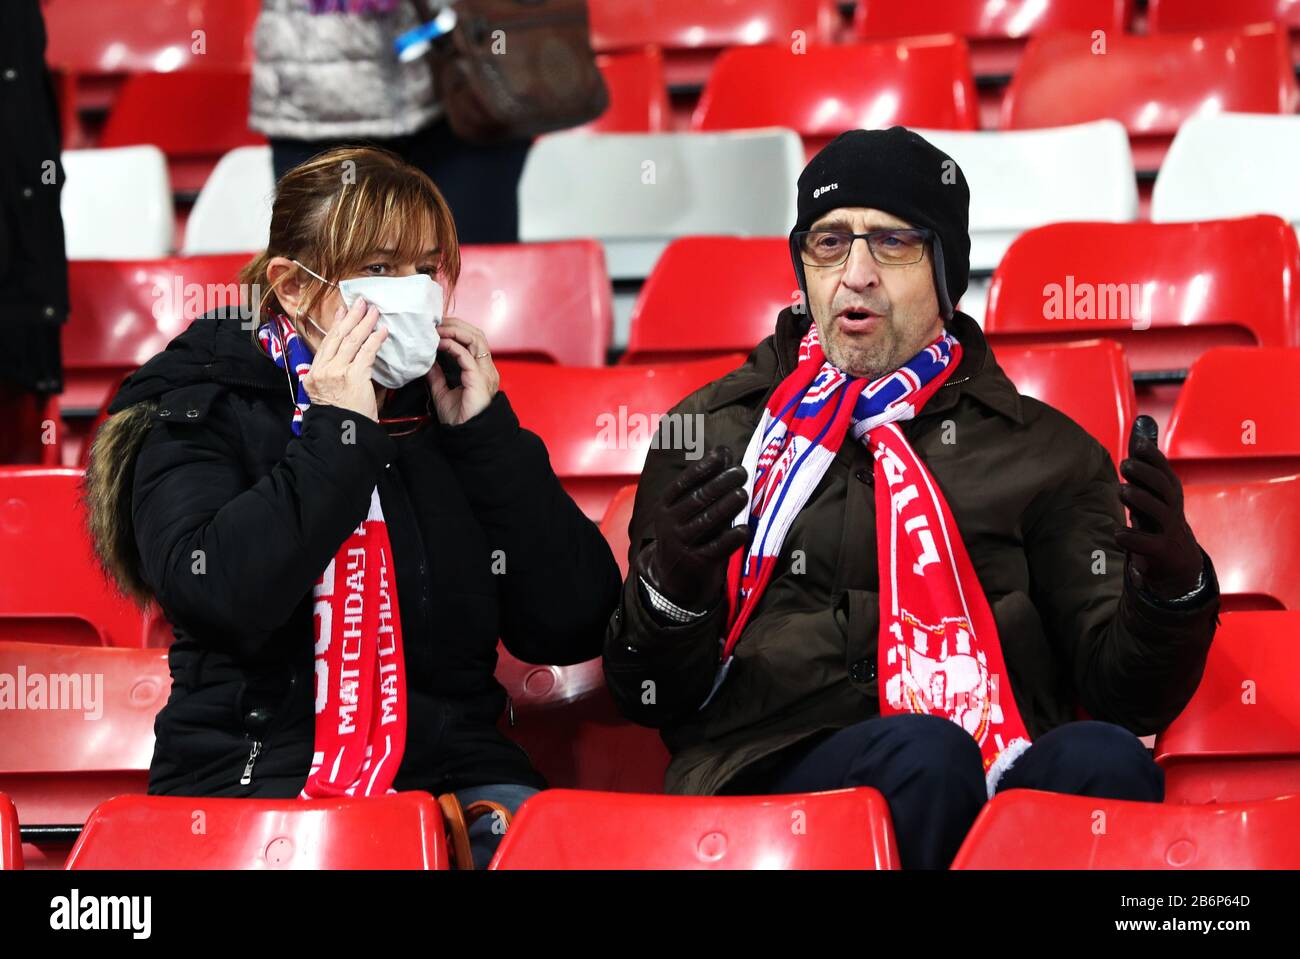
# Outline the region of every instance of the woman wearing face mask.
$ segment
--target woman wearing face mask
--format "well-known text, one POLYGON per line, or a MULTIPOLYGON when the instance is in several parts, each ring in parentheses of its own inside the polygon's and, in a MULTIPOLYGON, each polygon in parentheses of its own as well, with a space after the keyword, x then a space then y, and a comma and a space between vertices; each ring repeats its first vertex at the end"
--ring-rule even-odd
MULTIPOLYGON (((451 215, 431 180, 390 153, 360 148, 335 150, 290 170, 277 185, 268 248, 244 269, 245 309, 213 312, 199 319, 124 383, 94 444, 86 487, 98 553, 124 590, 140 600, 156 597, 173 628, 171 697, 157 718, 150 793, 271 798, 379 795, 391 790, 455 792, 464 804, 487 797, 514 809, 544 782, 523 751, 496 729, 507 699, 494 677, 498 636, 515 656, 533 663, 570 664, 597 656, 620 587, 617 566, 602 536, 560 487, 539 439, 518 425, 480 329, 442 314, 459 274, 459 251, 451 215)), ((501 833, 487 816, 471 829, 476 865, 484 865, 501 833)))

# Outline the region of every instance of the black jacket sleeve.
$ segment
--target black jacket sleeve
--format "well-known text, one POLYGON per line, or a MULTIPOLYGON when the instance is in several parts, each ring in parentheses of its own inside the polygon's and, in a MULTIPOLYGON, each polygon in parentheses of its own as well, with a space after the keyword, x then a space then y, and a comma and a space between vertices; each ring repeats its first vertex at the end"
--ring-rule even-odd
POLYGON ((1113 529, 1126 525, 1117 475, 1111 458, 1099 444, 1094 444, 1091 468, 1081 471, 1079 485, 1061 489, 1026 533, 1026 548, 1033 587, 1032 598, 1043 617, 1049 636, 1057 642, 1082 705, 1093 718, 1122 725, 1138 736, 1162 732, 1186 705, 1199 684, 1218 620, 1219 590, 1212 562, 1204 555, 1206 582, 1200 600, 1189 608, 1175 609, 1155 603, 1131 583, 1125 574, 1126 554, 1115 544, 1113 529))
POLYGON ((464 423, 440 429, 438 440, 472 507, 505 569, 497 576, 501 599, 501 639, 510 653, 526 663, 568 665, 599 657, 604 627, 617 601, 620 574, 612 553, 596 524, 586 517, 563 488, 551 467, 545 446, 535 434, 521 428, 504 392, 498 392, 487 408, 464 423))
POLYGON ((144 575, 168 618, 207 645, 247 658, 261 653, 275 631, 288 621, 351 531, 365 518, 378 477, 396 450, 381 425, 354 411, 316 403, 305 412, 301 435, 290 442, 283 458, 268 474, 250 484, 234 444, 239 430, 230 407, 216 401, 207 416, 197 421, 157 422, 138 453, 134 476, 133 523, 144 575))
MULTIPOLYGON (((719 663, 719 643, 726 625, 727 605, 721 601, 703 617, 685 625, 664 625, 647 607, 638 579, 638 556, 653 542, 652 519, 666 488, 688 464, 685 450, 673 449, 670 442, 651 447, 638 487, 629 533, 629 573, 618 609, 609 623, 604 650, 604 669, 607 685, 620 711, 634 723, 657 728, 672 726, 700 709, 713 687, 719 663)), ((695 416, 699 407, 682 403, 671 412, 695 416)))

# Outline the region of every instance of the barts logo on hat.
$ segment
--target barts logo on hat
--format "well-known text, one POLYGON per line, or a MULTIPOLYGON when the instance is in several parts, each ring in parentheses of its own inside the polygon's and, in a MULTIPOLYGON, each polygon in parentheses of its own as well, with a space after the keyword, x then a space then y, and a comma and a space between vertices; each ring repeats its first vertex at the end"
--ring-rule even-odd
POLYGON ((812 195, 814 199, 818 198, 820 195, 839 188, 838 181, 830 184, 824 185, 814 190, 812 195))

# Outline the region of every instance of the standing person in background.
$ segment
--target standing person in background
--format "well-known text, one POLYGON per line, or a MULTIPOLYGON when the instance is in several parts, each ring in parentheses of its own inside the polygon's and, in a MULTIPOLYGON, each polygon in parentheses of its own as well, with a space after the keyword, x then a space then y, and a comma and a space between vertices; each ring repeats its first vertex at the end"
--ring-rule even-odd
POLYGON ((45 61, 46 33, 39 0, 8 0, 0 6, 0 140, 4 145, 0 155, 0 315, 6 347, 0 354, 0 397, 23 391, 47 394, 62 390, 60 327, 68 315, 67 263, 59 201, 64 178, 60 158, 62 146, 57 105, 45 61))
MULTIPOLYGON (((256 26, 250 125, 270 138, 277 181, 287 170, 333 146, 345 143, 366 143, 389 149, 428 174, 438 184, 453 213, 461 243, 516 243, 518 228, 517 186, 530 141, 520 140, 485 147, 457 139, 446 121, 427 61, 399 62, 393 42, 399 35, 419 25, 422 19, 413 0, 265 0, 256 26)), ((429 7, 441 8, 446 0, 427 0, 429 7)))

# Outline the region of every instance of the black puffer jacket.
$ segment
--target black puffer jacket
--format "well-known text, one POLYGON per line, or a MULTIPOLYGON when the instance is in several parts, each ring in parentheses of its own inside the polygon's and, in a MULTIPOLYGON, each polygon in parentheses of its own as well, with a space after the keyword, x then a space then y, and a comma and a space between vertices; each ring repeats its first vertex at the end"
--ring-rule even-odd
MULTIPOLYGON (((540 439, 521 428, 503 391, 482 413, 456 428, 432 422, 414 434, 392 438, 385 427, 348 410, 318 404, 307 410, 300 438, 291 435, 292 399, 286 375, 259 352, 238 319, 215 314, 198 320, 126 382, 110 408, 115 413, 145 402, 135 413, 152 419, 119 488, 132 499, 127 521, 139 552, 138 577, 156 595, 176 634, 170 655, 173 690, 157 721, 150 793, 292 798, 306 781, 314 739, 311 586, 352 529, 363 519, 377 483, 395 560, 409 696, 407 746, 395 787, 439 792, 498 781, 545 786, 524 753, 495 728, 507 698, 494 676, 498 636, 520 660, 565 665, 599 656, 604 628, 619 595, 619 573, 608 545, 559 485, 540 439), (239 784, 254 741, 261 743, 249 786, 239 784), (355 424, 355 443, 341 440, 348 421, 355 424)), ((428 391, 422 378, 390 396, 384 417, 425 413, 428 391)), ((107 464, 91 465, 91 509, 107 509, 102 488, 107 464)), ((95 455, 114 450, 101 431, 95 455)))
POLYGON ((62 142, 57 101, 45 60, 46 32, 39 0, 5 0, 0 5, 0 146, 0 326, 6 347, 0 351, 0 378, 41 394, 62 391, 60 332, 69 310, 68 275, 63 224, 60 209, 64 177, 61 161, 62 142))

